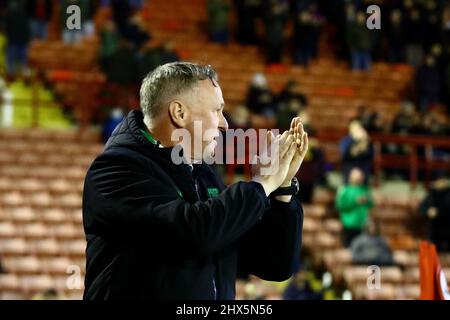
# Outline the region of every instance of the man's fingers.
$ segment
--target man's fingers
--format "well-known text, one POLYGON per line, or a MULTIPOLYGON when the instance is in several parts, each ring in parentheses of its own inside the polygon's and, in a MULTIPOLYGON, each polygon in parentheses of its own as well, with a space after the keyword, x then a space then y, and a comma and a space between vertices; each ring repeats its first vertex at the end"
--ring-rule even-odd
POLYGON ((299 137, 303 137, 304 131, 305 133, 303 123, 299 122, 299 129, 298 134, 299 132, 299 137))
POLYGON ((297 124, 298 118, 299 117, 295 117, 293 118, 292 119, 290 125, 290 130, 293 132, 294 131, 297 124))
POLYGON ((293 129, 295 128, 296 122, 296 118, 298 117, 294 117, 294 119, 293 117, 290 124, 290 128, 293 129))
POLYGON ((305 131, 304 136, 302 146, 300 150, 300 151, 303 158, 306 154, 308 150, 309 144, 309 140, 307 131, 306 133, 305 131))
POLYGON ((286 144, 286 142, 289 136, 293 136, 288 132, 290 131, 287 130, 282 133, 282 134, 277 136, 277 142, 279 145, 279 149, 282 150, 282 149, 287 147, 286 144))
POLYGON ((280 140, 286 140, 288 137, 290 133, 287 129, 286 131, 283 132, 280 137, 280 140))
POLYGON ((284 157, 287 152, 288 152, 289 148, 294 141, 294 139, 293 135, 288 135, 288 136, 284 142, 280 142, 282 143, 280 147, 280 158, 284 157))
POLYGON ((283 158, 283 160, 290 164, 296 152, 296 144, 294 140, 292 139, 289 145, 289 147, 283 158))
POLYGON ((295 141, 297 145, 298 146, 299 146, 301 142, 300 140, 301 136, 299 136, 299 124, 297 124, 295 130, 295 141))
POLYGON ((298 146, 300 147, 302 144, 303 137, 304 131, 303 123, 299 122, 296 128, 296 134, 297 132, 296 141, 298 146))

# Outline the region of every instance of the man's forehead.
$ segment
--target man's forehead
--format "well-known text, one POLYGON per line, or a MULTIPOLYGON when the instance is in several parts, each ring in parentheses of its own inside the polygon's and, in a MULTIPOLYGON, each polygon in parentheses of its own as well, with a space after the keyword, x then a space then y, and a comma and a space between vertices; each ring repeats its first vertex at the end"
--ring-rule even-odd
POLYGON ((221 88, 217 82, 213 83, 210 79, 204 79, 206 80, 201 80, 198 88, 204 93, 210 95, 214 96, 219 100, 221 104, 224 104, 224 101, 222 92, 221 88))

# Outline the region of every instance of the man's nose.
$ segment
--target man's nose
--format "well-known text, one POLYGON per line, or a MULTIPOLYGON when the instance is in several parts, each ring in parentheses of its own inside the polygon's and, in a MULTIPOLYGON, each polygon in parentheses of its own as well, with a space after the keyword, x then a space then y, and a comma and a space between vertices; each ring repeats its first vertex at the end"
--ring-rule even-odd
POLYGON ((222 113, 220 118, 219 125, 219 130, 224 131, 228 130, 229 126, 228 127, 228 123, 226 119, 222 113))

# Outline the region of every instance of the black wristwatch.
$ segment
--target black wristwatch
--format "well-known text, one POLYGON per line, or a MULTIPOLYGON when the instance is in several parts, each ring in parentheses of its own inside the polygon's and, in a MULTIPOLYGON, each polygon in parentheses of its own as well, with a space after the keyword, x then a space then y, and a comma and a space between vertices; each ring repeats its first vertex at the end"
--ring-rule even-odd
POLYGON ((294 177, 291 182, 291 186, 289 187, 281 187, 272 192, 271 196, 290 195, 296 195, 299 191, 299 183, 297 178, 295 177, 294 177))

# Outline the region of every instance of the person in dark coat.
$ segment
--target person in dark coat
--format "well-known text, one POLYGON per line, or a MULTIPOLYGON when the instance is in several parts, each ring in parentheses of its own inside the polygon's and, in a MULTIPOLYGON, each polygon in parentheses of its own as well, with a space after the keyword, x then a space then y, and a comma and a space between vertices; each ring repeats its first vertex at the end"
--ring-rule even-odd
POLYGON ((162 44, 156 41, 153 41, 143 49, 141 58, 139 61, 139 72, 142 79, 151 71, 160 65, 166 64, 166 63, 178 61, 179 57, 176 52, 174 47, 174 43, 170 41, 166 41, 162 43, 162 44))
POLYGON ((350 248, 352 252, 352 259, 353 263, 361 265, 373 265, 386 266, 394 264, 393 254, 388 244, 381 236, 379 230, 379 226, 376 222, 369 220, 367 224, 365 232, 355 237, 350 244, 350 248))
POLYGON ((440 72, 436 65, 435 59, 432 55, 428 55, 425 60, 423 65, 417 70, 416 79, 416 86, 420 101, 420 108, 422 113, 425 114, 428 110, 429 106, 439 102, 439 98, 440 92, 442 86, 442 82, 440 72))
POLYGON ((428 237, 436 246, 438 251, 450 251, 450 184, 448 178, 448 173, 444 172, 441 172, 433 183, 427 195, 420 205, 420 211, 425 216, 428 221, 428 237))
POLYGON ((371 53, 374 44, 373 41, 373 33, 366 26, 366 17, 363 11, 356 14, 356 19, 354 22, 350 22, 347 27, 347 31, 346 35, 347 39, 347 43, 351 53, 352 66, 352 70, 359 70, 366 71, 370 69, 372 60, 371 53))
POLYGON ((299 101, 299 102, 302 106, 302 108, 306 108, 308 104, 308 100, 306 96, 302 93, 298 91, 298 84, 295 80, 291 79, 289 79, 285 86, 277 96, 276 99, 276 103, 279 104, 288 104, 290 100, 295 99, 299 101))
POLYGON ((264 6, 264 18, 265 36, 266 58, 267 64, 276 64, 281 63, 284 43, 284 30, 288 17, 288 3, 284 0, 269 0, 264 6))
POLYGON ((256 29, 256 25, 257 19, 261 17, 262 0, 233 0, 233 4, 236 14, 236 39, 239 43, 244 44, 250 44, 254 45, 258 43, 258 39, 256 29))
POLYGON ((229 40, 229 17, 230 5, 227 1, 221 0, 207 0, 208 23, 209 35, 211 41, 216 43, 227 44, 229 40))
POLYGON ((388 26, 387 31, 387 36, 389 44, 389 61, 393 63, 399 63, 404 62, 404 53, 406 37, 405 36, 405 25, 403 19, 402 12, 398 9, 396 9, 391 12, 388 26))
POLYGON ((15 76, 25 68, 27 63, 28 47, 31 36, 29 24, 29 17, 28 19, 26 4, 24 0, 13 0, 8 2, 8 8, 5 19, 5 26, 6 36, 8 40, 7 43, 7 71, 9 76, 15 76))
POLYGON ((354 167, 360 168, 364 174, 364 184, 368 185, 371 172, 371 167, 373 152, 373 146, 367 133, 359 121, 355 120, 349 124, 349 135, 343 138, 340 142, 340 150, 344 180, 347 184, 350 172, 354 167))
POLYGON ((293 119, 291 129, 276 137, 270 133, 267 140, 280 144, 280 158, 276 170, 267 172, 258 164, 253 167, 252 180, 248 182, 239 182, 226 187, 212 166, 208 165, 217 144, 214 138, 223 130, 227 130, 228 125, 223 115, 224 102, 215 72, 211 67, 182 62, 175 62, 158 67, 144 79, 140 90, 142 111, 132 110, 115 129, 104 150, 92 163, 86 175, 83 194, 83 220, 87 243, 84 299, 235 299, 236 272, 252 274, 267 280, 282 281, 290 278, 299 262, 303 215, 301 204, 293 196, 297 190, 294 177, 308 149, 308 139, 298 118, 293 119), (189 150, 193 135, 194 139, 203 138, 200 149, 189 150), (194 122, 202 124, 202 137, 194 136, 194 122), (184 137, 181 143, 173 134, 184 137))
POLYGON ((405 30, 409 31, 405 34, 405 40, 406 44, 405 48, 406 62, 415 68, 419 67, 423 60, 424 54, 424 44, 426 36, 424 23, 424 19, 421 12, 418 8, 412 8, 408 13, 405 19, 405 30))
POLYGON ((276 112, 276 108, 274 96, 267 83, 266 76, 262 73, 256 73, 253 77, 250 87, 248 89, 246 97, 246 106, 252 113, 259 114, 263 114, 271 117, 275 116, 276 112))
POLYGON ((49 22, 52 16, 52 0, 27 0, 28 10, 28 14, 30 18, 30 25, 32 36, 32 38, 42 39, 46 39, 48 34, 48 28, 49 22))
POLYGON ((139 62, 137 56, 137 52, 131 43, 124 39, 121 39, 118 47, 112 55, 107 59, 108 63, 105 65, 103 70, 105 73, 109 82, 121 85, 130 85, 138 82, 139 76, 139 62))

